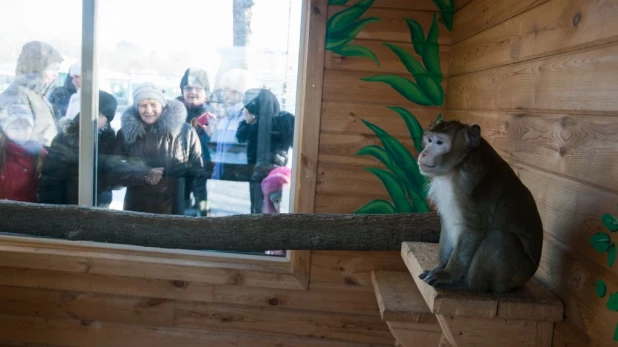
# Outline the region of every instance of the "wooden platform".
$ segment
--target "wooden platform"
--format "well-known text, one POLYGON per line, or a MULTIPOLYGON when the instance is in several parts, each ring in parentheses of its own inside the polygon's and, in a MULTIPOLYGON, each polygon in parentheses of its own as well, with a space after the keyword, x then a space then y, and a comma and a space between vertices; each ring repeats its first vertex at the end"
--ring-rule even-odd
POLYGON ((435 315, 429 309, 410 274, 406 272, 374 271, 371 275, 372 282, 382 318, 385 320, 391 332, 397 341, 396 345, 408 347, 415 346, 438 346, 442 335, 442 330, 435 315))
POLYGON ((498 346, 502 347, 513 346, 551 346, 553 330, 553 323, 563 319, 563 305, 558 298, 532 278, 523 289, 506 294, 481 294, 449 291, 437 289, 427 284, 418 277, 423 271, 433 268, 438 261, 438 244, 407 242, 402 244, 402 257, 420 293, 432 314, 435 314, 448 341, 454 346, 498 346))

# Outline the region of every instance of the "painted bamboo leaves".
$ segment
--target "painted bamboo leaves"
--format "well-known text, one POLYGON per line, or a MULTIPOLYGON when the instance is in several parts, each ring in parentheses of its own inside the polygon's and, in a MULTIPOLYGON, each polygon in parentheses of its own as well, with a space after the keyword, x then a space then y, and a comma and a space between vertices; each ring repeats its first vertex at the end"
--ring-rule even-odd
MULTIPOLYGON (((373 4, 375 0, 361 0, 350 7, 336 13, 327 21, 326 28, 326 49, 343 56, 354 56, 365 57, 373 60, 379 67, 379 62, 375 53, 365 46, 350 44, 365 26, 373 22, 381 21, 374 17, 359 19, 373 4)), ((329 5, 345 5, 348 0, 329 0, 329 5)))
POLYGON ((455 9, 454 11, 454 0, 433 0, 433 3, 440 9, 441 17, 444 23, 446 28, 450 31, 452 31, 453 21, 455 9))
POLYGON ((381 82, 385 83, 407 99, 416 104, 424 106, 441 106, 444 102, 444 91, 441 83, 443 79, 440 62, 440 49, 438 41, 439 31, 439 23, 435 14, 429 31, 426 37, 422 27, 417 21, 410 19, 405 20, 410 31, 412 44, 415 51, 422 59, 423 65, 409 52, 400 46, 388 43, 383 44, 396 54, 406 69, 412 76, 414 80, 397 75, 387 74, 376 75, 360 79, 369 82, 381 82))
MULTIPOLYGON (((365 146, 356 155, 370 155, 379 160, 388 170, 373 168, 366 169, 378 177, 390 195, 392 202, 379 199, 371 201, 354 212, 358 214, 414 213, 429 212, 430 210, 426 200, 426 178, 421 174, 415 158, 401 142, 376 125, 362 119, 364 124, 372 130, 382 142, 383 146, 375 145, 365 146)), ((388 108, 397 113, 403 120, 407 127, 417 152, 422 151, 422 142, 423 130, 417 119, 405 108, 390 106, 388 108)))
MULTIPOLYGON (((356 154, 372 156, 383 164, 385 168, 366 168, 379 179, 388 192, 392 201, 380 199, 371 201, 353 213, 399 213, 426 212, 430 210, 426 198, 426 179, 420 172, 415 157, 401 142, 373 123, 362 120, 365 125, 373 131, 380 140, 383 145, 371 145, 363 148, 356 154)), ((429 31, 425 34, 422 26, 416 20, 404 19, 410 31, 411 42, 416 53, 421 58, 422 63, 410 52, 396 44, 384 43, 400 60, 412 78, 389 74, 369 76, 360 80, 385 83, 413 103, 424 106, 441 106, 444 102, 444 91, 442 87, 443 76, 440 63, 440 49, 438 41, 439 29, 438 16, 434 15, 429 31)), ((327 22, 326 49, 343 56, 356 56, 369 58, 379 66, 378 58, 369 48, 358 45, 350 44, 365 26, 380 19, 371 17, 360 19, 373 4, 375 0, 360 0, 353 5, 334 14, 327 22)), ((405 108, 392 106, 386 107, 397 113, 405 123, 417 152, 421 152, 423 131, 416 117, 405 108)), ((451 0, 433 0, 440 9, 443 20, 449 29, 452 23, 452 7, 451 0)), ((329 0, 330 6, 342 6, 348 4, 348 0, 329 0)))
MULTIPOLYGON (((598 232, 589 239, 589 241, 594 249, 598 252, 607 253, 608 266, 611 267, 614 265, 616 258, 616 245, 613 243, 609 234, 605 232, 598 232)), ((612 214, 607 213, 601 216, 602 221, 607 230, 614 232, 618 231, 618 219, 612 214)), ((618 291, 610 294, 606 304, 607 308, 612 311, 618 312, 618 291)), ((606 283, 602 280, 598 280, 595 287, 595 292, 600 298, 604 298, 607 293, 606 283)), ((618 325, 617 323, 613 338, 614 341, 618 341, 618 325)))

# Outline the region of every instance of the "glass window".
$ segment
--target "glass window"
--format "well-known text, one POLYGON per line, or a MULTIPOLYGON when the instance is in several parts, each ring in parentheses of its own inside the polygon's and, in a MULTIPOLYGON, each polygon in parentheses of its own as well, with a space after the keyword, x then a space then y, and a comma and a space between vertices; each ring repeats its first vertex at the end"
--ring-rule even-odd
POLYGON ((2 6, 2 18, 0 30, 3 34, 0 49, 0 199, 50 203, 77 203, 78 185, 78 147, 77 132, 79 127, 76 116, 72 111, 79 102, 78 96, 81 83, 81 72, 82 0, 47 1, 43 0, 6 1, 2 6))
MULTIPOLYGON (((169 7, 143 0, 98 0, 97 11, 84 14, 93 17, 82 28, 82 6, 92 6, 93 1, 67 0, 23 0, 4 4, 0 30, 5 33, 0 53, 0 198, 34 202, 73 205, 78 203, 106 208, 152 213, 218 217, 237 214, 290 212, 290 190, 297 97, 302 0, 226 0, 220 1, 176 0, 169 7), (91 89, 95 99, 93 111, 89 111, 91 89), (82 62, 82 31, 87 44, 82 62), (92 189, 93 201, 86 199, 88 189, 92 189), (94 144, 91 155, 83 150, 94 144), (92 125, 92 132, 83 124, 92 125), (87 27, 98 22, 97 28, 87 27)), ((285 256, 284 250, 273 250, 261 255, 285 256)))
MULTIPOLYGON (((173 6, 156 6, 145 0, 124 1, 106 0, 99 3, 99 86, 113 95, 118 102, 117 112, 110 124, 116 134, 111 180, 114 186, 110 208, 161 214, 181 214, 193 216, 222 216, 253 213, 288 213, 297 97, 297 85, 302 0, 237 0, 215 1, 175 0, 173 6)), ((267 254, 284 255, 285 251, 274 251, 267 254)))

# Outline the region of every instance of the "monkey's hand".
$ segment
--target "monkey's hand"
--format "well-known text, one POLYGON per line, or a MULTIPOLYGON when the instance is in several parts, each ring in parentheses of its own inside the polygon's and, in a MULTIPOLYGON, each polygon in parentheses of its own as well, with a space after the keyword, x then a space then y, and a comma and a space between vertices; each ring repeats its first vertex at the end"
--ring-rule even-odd
POLYGON ((456 280, 452 275, 443 269, 434 269, 432 270, 428 270, 423 272, 419 277, 419 278, 423 279, 426 283, 432 286, 436 287, 442 284, 446 284, 451 283, 456 280))

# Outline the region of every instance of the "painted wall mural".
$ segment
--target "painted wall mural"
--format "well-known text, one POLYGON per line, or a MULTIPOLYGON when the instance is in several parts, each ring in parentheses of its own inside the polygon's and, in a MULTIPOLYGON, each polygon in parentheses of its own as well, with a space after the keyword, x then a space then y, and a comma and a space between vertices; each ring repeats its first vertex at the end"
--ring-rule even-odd
MULTIPOLYGON (((598 232, 590 238, 590 242, 593 248, 598 252, 603 253, 607 253, 607 262, 609 267, 613 267, 616 260, 616 246, 607 232, 598 232)), ((607 213, 601 216, 603 224, 607 230, 613 233, 618 231, 618 220, 614 215, 607 213)), ((609 295, 606 306, 610 311, 618 312, 618 292, 614 292, 609 295)), ((600 278, 596 283, 596 293, 598 297, 605 298, 607 293, 607 287, 605 282, 600 278)), ((614 333, 613 340, 618 342, 618 325, 617 323, 614 333)))
MULTIPOLYGON (((380 180, 392 200, 374 199, 353 212, 360 214, 372 214, 428 212, 429 208, 427 201, 427 179, 420 173, 416 160, 411 152, 397 139, 389 134, 377 125, 365 120, 361 120, 380 140, 382 145, 368 145, 355 154, 373 157, 383 164, 386 169, 376 168, 365 168, 380 180)), ((415 19, 403 18, 410 33, 410 40, 416 54, 421 57, 421 61, 417 60, 408 50, 398 45, 386 42, 382 44, 389 48, 399 59, 409 74, 409 78, 393 74, 378 74, 361 78, 363 82, 384 83, 411 102, 421 106, 443 106, 446 95, 442 86, 443 76, 440 63, 439 22, 435 13, 430 28, 426 34, 420 24, 415 19)), ((343 56, 351 56, 364 57, 372 60, 379 66, 378 58, 370 49, 351 43, 365 26, 373 22, 379 22, 381 18, 369 17, 360 19, 373 4, 375 0, 362 0, 332 15, 327 23, 326 49, 343 56)), ((414 115, 405 108, 394 106, 384 106, 389 110, 398 114, 407 128, 417 153, 422 150, 423 129, 414 115)), ((448 31, 452 30, 454 8, 451 0, 433 0, 439 9, 442 20, 448 31)), ((329 5, 347 5, 348 0, 330 0, 329 5)), ((436 122, 443 116, 438 113, 436 122)))

